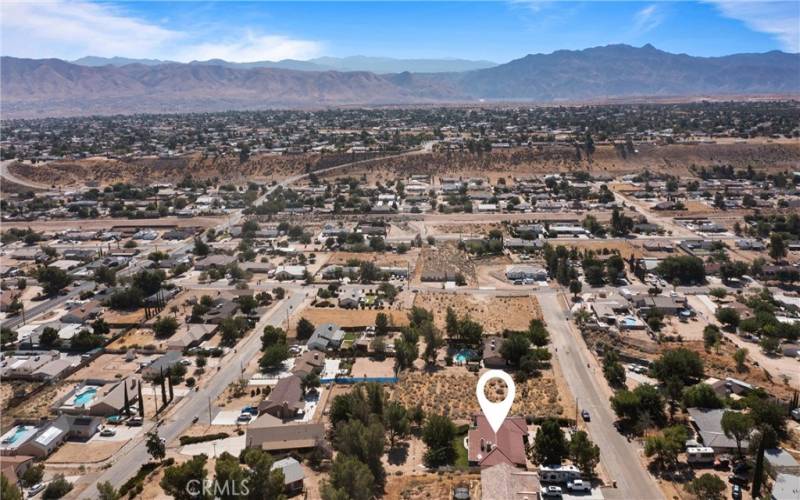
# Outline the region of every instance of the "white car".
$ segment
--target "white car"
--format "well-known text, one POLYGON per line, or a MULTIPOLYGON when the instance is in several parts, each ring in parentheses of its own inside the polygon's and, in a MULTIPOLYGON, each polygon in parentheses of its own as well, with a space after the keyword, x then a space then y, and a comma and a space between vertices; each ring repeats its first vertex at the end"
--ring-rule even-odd
POLYGON ((579 479, 577 480, 567 482, 567 488, 571 491, 591 491, 591 485, 587 482, 579 479))
POLYGON ((116 430, 115 430, 111 428, 104 428, 100 433, 101 436, 106 437, 112 437, 116 435, 116 430))
POLYGON ((28 498, 32 498, 45 489, 46 485, 45 484, 40 482, 31 487, 28 491, 28 498))
POLYGON ((542 497, 562 497, 562 488, 558 486, 547 486, 541 490, 542 497))

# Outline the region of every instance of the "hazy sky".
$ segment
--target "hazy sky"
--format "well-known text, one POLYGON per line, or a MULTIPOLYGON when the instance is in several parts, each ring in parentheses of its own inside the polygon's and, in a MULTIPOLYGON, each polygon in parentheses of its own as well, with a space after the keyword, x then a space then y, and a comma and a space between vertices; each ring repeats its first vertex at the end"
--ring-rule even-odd
POLYGON ((218 58, 234 61, 305 59, 321 56, 367 55, 406 58, 430 58, 453 57, 503 62, 532 53, 546 53, 561 49, 576 49, 621 42, 638 46, 650 43, 663 50, 706 56, 775 50, 800 52, 800 2, 701 1, 609 2, 526 1, 492 2, 104 2, 56 0, 18 2, 3 0, 0 6, 1 54, 35 58, 56 57, 70 60, 87 55, 166 59, 184 61, 218 58))

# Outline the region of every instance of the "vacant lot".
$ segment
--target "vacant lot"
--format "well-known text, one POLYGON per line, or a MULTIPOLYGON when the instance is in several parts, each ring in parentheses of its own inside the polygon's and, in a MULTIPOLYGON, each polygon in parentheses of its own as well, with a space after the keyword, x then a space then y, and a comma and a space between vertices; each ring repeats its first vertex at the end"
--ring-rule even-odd
MULTIPOLYGON (((424 411, 446 415, 454 420, 469 420, 473 414, 480 411, 477 399, 474 395, 478 374, 466 372, 463 368, 450 368, 431 373, 420 371, 401 373, 399 382, 391 389, 391 399, 399 401, 408 408, 420 404, 424 411)), ((539 417, 550 417, 567 416, 566 406, 572 398, 567 394, 561 394, 552 371, 547 370, 538 378, 532 378, 523 383, 517 383, 517 395, 510 414, 539 417)))
POLYGON ((122 441, 102 441, 82 443, 76 442, 66 442, 54 453, 47 460, 47 464, 90 464, 100 462, 109 458, 119 451, 128 441, 120 440, 122 441))
POLYGON ((94 379, 110 381, 123 378, 133 374, 138 370, 140 364, 147 358, 140 356, 131 361, 126 361, 124 355, 110 354, 102 354, 87 366, 72 374, 67 380, 74 382, 81 382, 87 379, 94 379))
POLYGON ((497 333, 505 329, 514 330, 526 329, 531 319, 541 318, 541 312, 536 298, 528 295, 516 296, 495 296, 478 294, 472 295, 456 293, 432 292, 424 292, 417 294, 413 305, 433 311, 435 324, 440 328, 444 328, 447 308, 451 306, 460 317, 467 314, 483 325, 485 333, 497 333))
POLYGON ((408 323, 407 312, 394 309, 353 309, 331 308, 320 308, 312 307, 304 309, 300 316, 305 318, 315 325, 320 325, 326 323, 334 323, 340 327, 363 327, 375 325, 375 317, 378 313, 382 312, 388 316, 390 325, 397 326, 406 326, 408 323))
POLYGON ((457 247, 456 243, 452 242, 439 243, 434 247, 424 247, 420 255, 413 277, 414 282, 427 281, 444 281, 445 277, 452 281, 457 274, 463 275, 468 285, 474 286, 476 282, 476 275, 475 266, 468 255, 457 247))
POLYGON ((438 500, 452 498, 453 490, 456 486, 468 486, 470 491, 470 498, 480 498, 480 474, 448 473, 443 475, 433 474, 406 476, 392 476, 387 479, 385 499, 390 500, 426 500, 433 499, 438 500))

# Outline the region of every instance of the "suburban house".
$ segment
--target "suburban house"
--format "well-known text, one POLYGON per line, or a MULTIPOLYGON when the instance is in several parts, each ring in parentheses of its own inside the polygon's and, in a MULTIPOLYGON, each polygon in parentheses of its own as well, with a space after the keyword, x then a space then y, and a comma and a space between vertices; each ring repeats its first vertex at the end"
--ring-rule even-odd
POLYGON ((288 377, 281 378, 272 390, 267 398, 260 403, 258 409, 260 415, 266 413, 283 420, 287 420, 295 417, 299 412, 305 408, 305 403, 303 399, 302 379, 297 375, 292 375, 288 377))
POLYGON ((339 307, 344 308, 357 308, 360 304, 363 297, 363 293, 358 289, 349 289, 340 293, 338 303, 339 307))
POLYGON ((167 372, 175 365, 181 361, 183 353, 175 351, 168 351, 167 353, 155 359, 147 366, 142 369, 141 373, 143 377, 156 377, 167 372))
POLYGON ((217 254, 215 255, 211 255, 195 262, 195 270, 202 271, 206 271, 213 268, 222 268, 237 262, 236 257, 223 254, 217 254))
POLYGON ((285 423, 281 420, 268 413, 264 413, 246 427, 246 447, 256 447, 272 453, 296 450, 307 450, 313 448, 325 440, 325 429, 322 423, 285 423))
POLYGON ((660 295, 654 296, 640 294, 632 297, 631 301, 635 307, 639 309, 640 313, 645 314, 651 310, 655 310, 666 315, 676 315, 686 307, 686 297, 680 297, 660 295))
POLYGON ((313 373, 319 374, 323 370, 325 362, 325 354, 326 353, 314 350, 310 350, 302 353, 302 355, 295 359, 295 363, 292 369, 292 373, 302 378, 304 378, 310 374, 313 373))
MULTIPOLYGON (((722 428, 721 421, 725 410, 721 409, 710 409, 688 408, 691 424, 697 432, 699 439, 703 445, 714 449, 715 453, 732 453, 737 451, 736 441, 732 438, 728 438, 725 434, 722 428)), ((743 440, 741 444, 742 448, 746 448, 749 444, 748 440, 743 440)))
POLYGON ((213 324, 187 323, 183 323, 179 327, 176 333, 167 340, 167 349, 171 351, 177 351, 182 352, 188 348, 193 347, 210 338, 217 328, 217 325, 213 324))
POLYGON ((345 335, 344 331, 342 330, 336 325, 332 323, 326 323, 316 327, 315 331, 309 339, 307 343, 309 350, 326 351, 329 349, 338 349, 341 345, 345 335))
POLYGON ((548 274, 545 269, 527 265, 511 265, 507 267, 505 273, 508 280, 523 280, 525 279, 539 281, 546 281, 548 278, 548 274))
POLYGON ((519 416, 507 417, 495 434, 484 414, 476 414, 473 418, 472 425, 468 433, 468 458, 470 465, 477 465, 483 467, 489 467, 503 463, 516 467, 525 468, 527 460, 526 455, 526 445, 528 441, 528 428, 524 417, 519 416))
POLYGON ((6 456, 2 458, 2 462, 0 468, 0 473, 8 479, 10 483, 15 485, 19 482, 19 478, 33 465, 34 456, 18 455, 16 456, 6 456))
POLYGON ((299 265, 281 265, 276 268, 275 273, 275 278, 279 280, 284 280, 303 279, 305 275, 306 271, 305 266, 299 265))

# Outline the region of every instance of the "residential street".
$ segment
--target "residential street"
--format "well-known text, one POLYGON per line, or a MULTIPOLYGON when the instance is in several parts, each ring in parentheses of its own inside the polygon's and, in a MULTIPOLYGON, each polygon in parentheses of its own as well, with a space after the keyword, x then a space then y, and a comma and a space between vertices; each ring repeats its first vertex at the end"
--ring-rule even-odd
POLYGON ((591 415, 591 421, 587 423, 591 439, 601 448, 601 461, 611 480, 617 482, 617 490, 605 489, 604 494, 611 498, 647 500, 664 498, 653 478, 644 469, 635 445, 628 442, 613 426, 615 417, 610 407, 607 390, 601 386, 599 368, 593 361, 583 341, 570 327, 558 295, 550 293, 536 293, 548 328, 551 334, 551 343, 556 352, 562 371, 578 404, 579 409, 587 409, 591 415))
MULTIPOLYGON (((297 311, 305 299, 305 293, 292 293, 289 297, 283 301, 261 320, 245 339, 238 344, 237 352, 222 364, 220 371, 209 380, 208 384, 179 401, 171 414, 158 429, 159 436, 169 442, 178 438, 191 424, 191 420, 198 415, 202 420, 208 420, 209 402, 213 402, 228 386, 239 378, 242 366, 246 366, 261 350, 261 332, 266 325, 280 326, 285 319, 288 311, 297 311)), ((115 463, 94 480, 83 492, 79 498, 92 499, 97 497, 96 484, 108 480, 116 489, 138 470, 140 466, 150 460, 145 445, 145 437, 143 433, 138 439, 128 444, 120 453, 115 463)))

